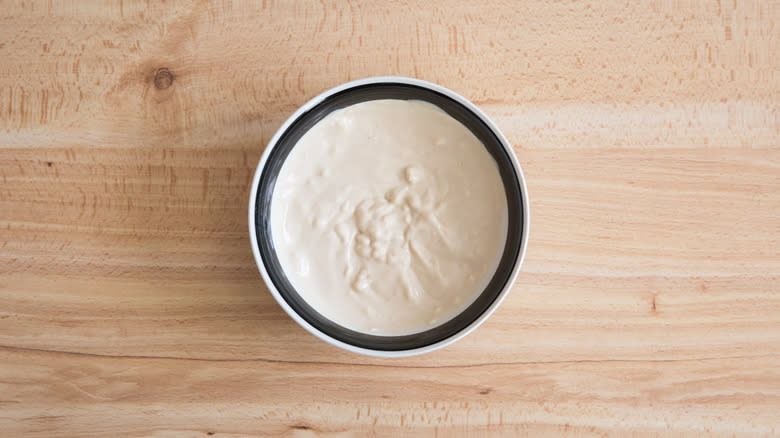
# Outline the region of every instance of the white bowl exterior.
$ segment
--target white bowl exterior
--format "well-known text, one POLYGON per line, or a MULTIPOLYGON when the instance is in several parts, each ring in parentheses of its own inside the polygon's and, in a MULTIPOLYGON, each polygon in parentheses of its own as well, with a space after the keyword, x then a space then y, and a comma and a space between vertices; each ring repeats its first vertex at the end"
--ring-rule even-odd
POLYGON ((434 351, 447 346, 464 337, 474 330, 492 314, 505 298, 515 282, 525 256, 529 231, 529 214, 528 197, 525 179, 517 158, 509 142, 497 126, 482 110, 462 96, 439 85, 418 79, 394 76, 378 76, 351 81, 330 89, 309 100, 287 119, 277 131, 267 146, 256 169, 250 194, 249 213, 249 228, 253 254, 262 277, 274 298, 289 316, 305 329, 317 337, 330 344, 355 353, 377 357, 408 357, 434 351), (510 157, 520 184, 523 210, 523 231, 519 254, 509 278, 501 292, 488 309, 466 328, 443 340, 420 348, 405 350, 391 351, 367 349, 342 342, 315 328, 294 311, 283 298, 272 282, 260 255, 256 232, 255 209, 257 192, 261 175, 271 151, 273 150, 282 134, 303 114, 330 96, 344 90, 364 85, 377 83, 393 83, 413 85, 429 89, 449 97, 471 110, 493 131, 510 157))

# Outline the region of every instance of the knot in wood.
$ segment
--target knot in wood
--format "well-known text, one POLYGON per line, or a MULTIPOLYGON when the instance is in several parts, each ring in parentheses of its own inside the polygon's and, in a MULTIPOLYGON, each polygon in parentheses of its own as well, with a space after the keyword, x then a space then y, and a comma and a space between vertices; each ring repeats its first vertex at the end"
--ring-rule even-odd
POLYGON ((157 89, 163 90, 168 88, 172 85, 174 78, 173 74, 166 68, 159 68, 156 72, 154 78, 154 84, 157 89))

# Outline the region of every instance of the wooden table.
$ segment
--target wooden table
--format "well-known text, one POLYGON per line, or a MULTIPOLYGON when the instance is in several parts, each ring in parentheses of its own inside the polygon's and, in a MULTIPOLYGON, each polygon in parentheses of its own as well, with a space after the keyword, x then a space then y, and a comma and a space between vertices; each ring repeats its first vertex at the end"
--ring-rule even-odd
POLYGON ((780 6, 777 1, 647 2, 454 2, 433 7, 429 2, 146 2, 123 0, 106 5, 33 1, 3 3, 0 22, 0 430, 4 436, 185 436, 418 436, 679 436, 780 435, 780 6), (531 234, 525 266, 504 305, 478 331, 443 351, 411 359, 385 360, 357 356, 326 345, 297 326, 268 294, 252 258, 247 231, 248 192, 255 167, 271 135, 296 108, 323 90, 352 79, 388 73, 431 80, 465 95, 483 108, 507 134, 526 173, 531 201, 531 234))

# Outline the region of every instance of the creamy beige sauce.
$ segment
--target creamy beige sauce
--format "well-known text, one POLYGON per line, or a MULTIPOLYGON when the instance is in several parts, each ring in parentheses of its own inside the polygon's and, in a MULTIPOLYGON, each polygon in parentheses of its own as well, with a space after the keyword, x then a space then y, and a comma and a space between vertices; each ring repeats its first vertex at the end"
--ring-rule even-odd
POLYGON ((403 335, 422 331, 450 320, 480 294, 496 270, 507 235, 507 203, 496 163, 480 141, 463 125, 433 105, 419 101, 380 100, 361 103, 331 113, 309 130, 295 145, 281 169, 272 197, 271 220, 273 240, 279 260, 292 285, 314 309, 338 324, 357 331, 379 335, 403 335))

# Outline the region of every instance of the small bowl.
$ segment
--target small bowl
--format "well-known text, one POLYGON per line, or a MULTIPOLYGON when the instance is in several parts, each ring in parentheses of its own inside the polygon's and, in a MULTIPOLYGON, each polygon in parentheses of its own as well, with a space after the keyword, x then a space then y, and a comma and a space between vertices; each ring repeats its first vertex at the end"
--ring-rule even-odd
POLYGON ((357 353, 381 357, 400 357, 426 353, 446 346, 467 335, 488 318, 506 296, 518 274, 526 249, 529 229, 527 192, 522 170, 510 145, 498 128, 480 109, 463 97, 441 86, 420 80, 402 77, 374 77, 349 82, 331 89, 311 99, 286 120, 273 137, 264 151, 254 176, 249 205, 249 225, 252 248, 259 270, 271 293, 283 309, 301 326, 319 338, 335 346, 357 353), (378 99, 420 100, 434 104, 464 125, 482 142, 496 161, 506 194, 508 210, 508 227, 507 240, 497 270, 485 289, 470 306, 451 319, 437 326, 421 332, 403 336, 378 336, 352 330, 335 323, 319 313, 300 296, 287 278, 275 252, 270 221, 271 200, 276 180, 285 159, 302 135, 331 112, 358 103, 378 99))

